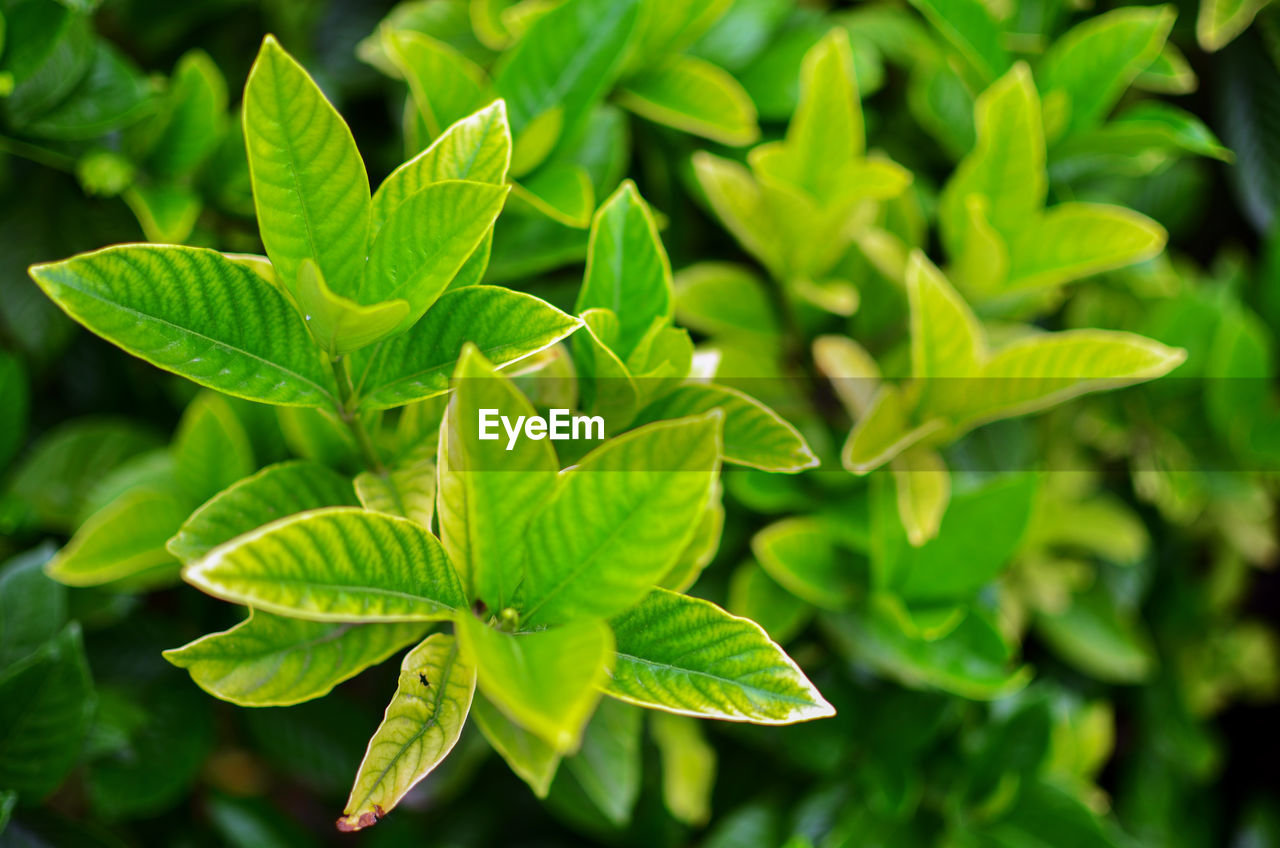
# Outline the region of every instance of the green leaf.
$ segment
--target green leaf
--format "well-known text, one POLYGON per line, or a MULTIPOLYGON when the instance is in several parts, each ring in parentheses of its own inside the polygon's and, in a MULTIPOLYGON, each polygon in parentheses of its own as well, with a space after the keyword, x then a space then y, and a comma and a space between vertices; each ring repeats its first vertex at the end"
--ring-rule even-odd
POLYGON ((59 785, 78 759, 94 708, 94 693, 82 646, 79 624, 73 621, 40 652, 0 673, 0 783, 35 801, 47 795, 59 785))
POLYGON ((67 616, 66 589, 44 574, 44 567, 54 552, 53 546, 47 543, 39 547, 9 559, 0 568, 0 670, 26 658, 55 636, 65 623, 67 616))
POLYGON ((0 833, 4 832, 11 818, 13 812, 17 805, 18 800, 18 796, 17 792, 10 790, 0 791, 0 833))
POLYGON ((982 370, 982 391, 968 391, 968 399, 947 410, 966 429, 991 420, 1038 411, 1087 393, 1110 390, 1154 379, 1167 374, 1186 359, 1185 352, 1130 333, 1101 330, 1075 330, 1046 334, 1034 334, 997 350, 986 362, 982 370))
POLYGON ((500 710, 481 694, 473 702, 471 715, 485 738, 518 776, 528 784, 538 798, 546 798, 557 770, 561 762, 561 755, 552 747, 507 718, 500 710))
POLYGON ((151 85, 128 58, 105 39, 98 39, 91 51, 92 60, 87 71, 67 97, 23 127, 24 134, 45 138, 61 140, 89 139, 123 127, 140 119, 154 106, 151 85))
POLYGON ((577 754, 563 762, 567 772, 572 775, 587 796, 612 824, 621 827, 629 822, 641 789, 642 769, 641 733, 644 713, 639 709, 612 699, 604 699, 599 704, 584 733, 581 747, 577 754))
POLYGON ((764 194, 750 172, 739 163, 711 155, 705 151, 697 151, 692 158, 696 179, 716 215, 744 249, 759 260, 775 278, 785 278, 785 263, 781 248, 775 237, 776 228, 772 217, 765 204, 764 194))
POLYGON ((1086 203, 1062 203, 1046 211, 1042 217, 1020 232, 1009 244, 1009 278, 1006 290, 1022 290, 1055 286, 1090 275, 1135 264, 1156 257, 1164 248, 1167 238, 1164 228, 1149 218, 1125 207, 1086 203))
POLYGON ((249 75, 244 95, 244 126, 253 193, 262 240, 286 290, 295 291, 302 260, 312 258, 335 293, 350 297, 357 289, 364 267, 370 232, 370 189, 365 167, 349 128, 303 68, 271 36, 267 36, 249 75))
POLYGON ((113 470, 157 445, 157 438, 134 422, 121 419, 90 417, 72 421, 50 430, 37 441, 14 470, 8 486, 7 495, 21 511, 15 516, 19 521, 70 533, 76 526, 90 494, 97 484, 113 470))
POLYGON ((468 596, 480 598, 496 611, 508 607, 524 577, 524 547, 530 521, 555 490, 559 465, 550 440, 521 439, 508 451, 501 435, 493 441, 480 439, 480 411, 493 410, 509 418, 533 416, 537 411, 507 378, 497 373, 472 346, 465 348, 454 376, 456 386, 441 429, 439 457, 441 541, 466 585, 468 596))
POLYGON ((1012 652, 990 620, 976 610, 970 610, 956 627, 940 638, 930 640, 921 635, 901 602, 891 596, 874 595, 867 609, 855 615, 831 616, 824 619, 827 632, 843 652, 912 688, 934 688, 976 700, 991 700, 1011 694, 1025 687, 1033 674, 1029 666, 1012 667, 1012 652))
POLYGON ((202 50, 194 49, 184 53, 179 60, 170 79, 162 115, 163 127, 151 148, 147 160, 148 169, 163 178, 177 178, 192 173, 211 155, 224 133, 227 122, 228 93, 224 77, 212 59, 202 50))
MULTIPOLYGON (((1160 377, 1179 365, 1186 357, 1185 352, 1130 333, 1102 330, 1072 330, 1053 333, 1032 333, 991 352, 981 325, 960 296, 919 251, 910 261, 907 280, 912 316, 912 369, 922 388, 918 414, 922 419, 945 417, 959 434, 983 422, 1037 411, 1085 393, 1107 390, 1160 377), (981 390, 976 390, 972 378, 981 378, 981 390)), ((903 439, 895 447, 904 448, 903 439)))
POLYGON ((348 480, 325 466, 310 461, 291 461, 267 467, 221 492, 190 515, 167 545, 168 550, 184 562, 191 563, 202 558, 215 548, 276 520, 305 511, 335 506, 353 506, 358 503, 348 480))
POLYGON ((635 423, 682 417, 719 409, 724 413, 723 456, 725 461, 767 471, 793 473, 818 466, 819 462, 800 433, 778 414, 755 399, 734 388, 704 383, 686 383, 663 395, 644 409, 635 423))
MULTIPOLYGON (((887 517, 894 508, 887 503, 879 504, 879 520, 873 521, 872 566, 875 582, 909 603, 938 603, 969 598, 993 580, 1011 561, 1020 546, 1030 520, 1037 484, 1036 474, 1020 473, 994 477, 974 490, 954 492, 934 539, 915 546, 899 522, 887 517)), ((879 494, 885 501, 891 497, 886 486, 879 494)))
POLYGON ((1225 46, 1248 28, 1260 11, 1270 4, 1271 0, 1202 0, 1196 22, 1196 35, 1199 45, 1208 52, 1214 52, 1225 46))
POLYGON ((410 331, 367 351, 357 352, 352 362, 363 409, 387 409, 440 395, 449 390, 449 379, 466 344, 473 342, 486 359, 499 366, 515 362, 553 345, 579 327, 581 322, 533 296, 495 286, 471 286, 445 293, 410 331))
POLYGON ((1147 91, 1169 94, 1188 94, 1193 92, 1199 87, 1199 81, 1186 58, 1174 42, 1170 41, 1166 43, 1159 56, 1134 79, 1133 87, 1147 91))
POLYGON ((572 338, 573 362, 578 374, 582 409, 604 417, 611 429, 624 429, 634 419, 641 402, 641 387, 627 366, 605 341, 617 338, 618 317, 610 310, 596 308, 584 311, 581 317, 584 323, 583 330, 572 338))
POLYGON ((1018 63, 978 97, 975 110, 977 140, 973 149, 962 161, 945 187, 940 200, 939 219, 948 254, 953 257, 961 256, 966 240, 967 203, 972 194, 986 199, 986 217, 998 233, 1013 233, 1042 209, 1046 198, 1045 143, 1040 99, 1029 69, 1024 63, 1018 63))
POLYGON ((328 406, 336 394, 331 374, 324 368, 300 318, 281 293, 252 272, 214 251, 202 248, 150 245, 122 245, 76 256, 64 261, 31 266, 30 275, 63 310, 90 329, 129 352, 161 368, 236 397, 285 406, 328 406))
POLYGON ((511 173, 513 177, 522 178, 528 175, 545 162, 554 151, 563 134, 564 108, 553 106, 530 120, 513 140, 513 153, 511 165, 511 173))
POLYGON ((431 146, 393 171, 379 187, 372 200, 372 236, 376 234, 391 215, 406 199, 432 184, 448 180, 465 180, 500 185, 505 182, 511 159, 511 135, 504 101, 499 100, 450 126, 431 146))
POLYGON ((434 633, 404 657, 402 663, 396 691, 358 769, 352 790, 337 828, 345 832, 369 827, 398 804, 408 792, 445 758, 457 743, 470 710, 476 685, 476 670, 461 651, 455 637, 434 633))
POLYGON ((183 571, 186 581, 213 596, 282 615, 316 621, 443 621, 467 606, 459 581, 438 542, 425 530, 409 520, 359 509, 338 507, 312 511, 278 521, 230 541, 183 571))
POLYGON ((185 500, 180 493, 164 487, 143 487, 131 489, 92 515, 76 532, 70 541, 47 566, 49 576, 68 586, 95 586, 124 580, 163 581, 177 574, 179 563, 166 549, 166 542, 181 527, 191 508, 191 502, 185 500))
POLYGON ((410 319, 410 304, 407 300, 395 298, 368 307, 334 293, 329 287, 320 270, 313 260, 306 258, 300 263, 295 295, 306 319, 308 328, 314 339, 329 356, 333 357, 365 347, 394 333, 410 319))
POLYGON ((406 645, 421 638, 427 626, 417 622, 358 624, 307 621, 277 616, 251 609, 248 618, 229 630, 207 635, 182 647, 165 651, 163 656, 174 665, 188 670, 194 682, 211 695, 238 705, 252 707, 288 706, 325 696, 334 686, 379 663, 406 645))
POLYGON ((184 243, 191 237, 203 208, 203 202, 199 194, 189 187, 181 184, 167 184, 149 185, 134 183, 124 190, 121 197, 132 211, 148 240, 152 242, 178 244, 184 243))
POLYGON ((594 710, 612 664, 613 635, 603 621, 589 620, 535 632, 511 634, 496 630, 468 614, 457 619, 458 636, 465 655, 476 665, 479 688, 505 715, 562 754, 578 750, 585 725, 594 710))
POLYGON ((662 763, 662 791, 664 804, 673 817, 684 824, 695 827, 705 825, 711 817, 711 797, 715 782, 717 760, 715 750, 704 738, 699 724, 688 717, 656 712, 650 716, 650 723, 662 763))
POLYGON ((1034 622, 1036 632, 1052 650, 1069 663, 1095 679, 1115 684, 1136 684, 1149 679, 1159 663, 1150 639, 1136 616, 1117 607, 1103 587, 1099 586, 1073 597, 1063 610, 1037 613, 1034 622))
POLYGON ((866 474, 915 445, 923 443, 946 429, 946 423, 941 418, 933 418, 920 425, 913 425, 909 419, 908 401, 896 385, 882 384, 870 401, 870 407, 866 414, 858 417, 856 424, 842 449, 841 458, 843 467, 854 474, 866 474))
POLYGON ((1223 55, 1214 93, 1220 108, 1219 128, 1228 147, 1237 153, 1238 161, 1230 175, 1239 207, 1259 234, 1269 234, 1275 230, 1280 193, 1280 133, 1273 117, 1280 112, 1280 75, 1275 73, 1275 63, 1261 38, 1245 38, 1231 51, 1223 55))
POLYGON ((1090 806, 1084 799, 1044 778, 1032 778, 1027 780, 1011 810, 988 830, 990 836, 998 845, 1025 846, 1052 844, 1072 845, 1081 848, 1120 848, 1128 839, 1112 835, 1111 828, 1090 806))
POLYGON ((1071 107, 1066 132, 1076 131, 1096 124, 1108 114, 1132 82, 1159 57, 1171 30, 1176 13, 1170 6, 1120 8, 1092 17, 1073 28, 1053 43, 1040 64, 1039 77, 1042 90, 1048 93, 1064 91, 1070 99, 1071 107))
POLYGON ((756 622, 776 644, 784 645, 797 635, 812 617, 812 607, 776 582, 755 561, 746 561, 735 570, 730 582, 727 608, 732 614, 756 622))
POLYGON ((448 180, 429 184, 407 198, 393 210, 373 241, 356 298, 361 303, 376 303, 399 297, 409 303, 409 310, 398 329, 407 329, 420 318, 445 290, 492 227, 504 203, 508 190, 506 186, 461 180, 448 180))
POLYGON ((598 210, 592 223, 585 276, 574 308, 580 314, 590 308, 607 308, 619 317, 617 340, 609 345, 625 361, 657 319, 669 320, 672 314, 674 297, 670 263, 658 233, 652 212, 628 179, 598 210))
POLYGON ((763 281, 748 268, 735 264, 715 262, 704 262, 683 269, 674 275, 675 320, 680 325, 710 336, 775 336, 779 333, 778 320, 763 281))
POLYGON ((910 260, 907 275, 907 287, 911 317, 911 354, 912 376, 919 380, 959 378, 972 375, 977 369, 985 348, 985 335, 981 324, 960 295, 922 253, 916 252, 910 260))
POLYGON ((658 583, 659 587, 681 592, 688 591, 719 551, 725 518, 725 510, 718 483, 714 488, 713 501, 704 511, 692 537, 673 565, 658 583))
POLYGON ((714 412, 705 415, 651 424, 610 440, 560 476, 555 492, 530 525, 527 534, 528 556, 521 608, 524 623, 558 623, 584 618, 613 616, 641 600, 652 586, 668 571, 695 531, 698 518, 709 502, 719 469, 722 414, 714 412))
POLYGON ((618 102, 632 112, 653 121, 730 146, 742 146, 754 143, 760 136, 755 105, 740 83, 728 72, 704 60, 685 55, 672 55, 625 81, 618 92, 618 102))
POLYGON ((834 715, 834 710, 787 655, 753 622, 733 616, 707 601, 656 588, 638 605, 611 621, 617 642, 617 659, 605 692, 613 697, 642 706, 680 714, 765 724, 788 724, 834 715))
POLYGON ((569 0, 538 19, 512 51, 506 56, 494 81, 497 92, 507 100, 513 134, 517 136, 535 119, 552 108, 563 108, 561 137, 573 136, 592 105, 607 91, 620 70, 626 53, 625 47, 635 24, 638 8, 637 0, 569 0))
POLYGON ((188 406, 176 432, 172 449, 176 479, 185 493, 196 503, 201 503, 255 471, 253 452, 248 435, 227 398, 211 392, 201 392, 188 406))
POLYGON ((433 450, 426 445, 406 462, 381 472, 363 472, 354 479, 355 489, 362 505, 367 509, 407 518, 425 528, 430 528, 433 516, 436 491, 436 468, 432 460, 433 450))
POLYGON ((851 556, 840 548, 832 531, 821 519, 812 517, 791 517, 768 526, 756 533, 751 542, 753 552, 766 573, 793 594, 819 607, 836 610, 847 608, 858 595, 856 566, 851 556))
POLYGON ((980 82, 988 82, 1005 73, 1012 61, 1003 43, 1003 34, 1000 26, 993 18, 989 7, 979 0, 913 0, 912 4, 964 59, 978 76, 980 82))
POLYGON ((664 56, 679 52, 693 44, 722 18, 733 4, 731 0, 667 0, 661 2, 642 0, 642 11, 634 40, 634 55, 628 61, 628 71, 644 68, 664 56))
POLYGON ((799 103, 787 130, 785 144, 788 160, 788 178, 818 198, 827 197, 832 173, 838 174, 865 153, 865 130, 852 53, 847 34, 842 28, 835 28, 805 55, 801 71, 801 90, 799 103))
POLYGON ((594 190, 590 175, 584 167, 571 163, 556 162, 540 169, 534 174, 513 185, 514 206, 522 206, 528 211, 543 215, 564 226, 580 229, 589 225, 595 203, 594 190))
POLYGON ((485 100, 489 80, 483 69, 449 45, 424 33, 384 26, 382 30, 382 44, 386 55, 409 86, 412 100, 431 138, 437 138, 445 128, 466 116, 485 100))

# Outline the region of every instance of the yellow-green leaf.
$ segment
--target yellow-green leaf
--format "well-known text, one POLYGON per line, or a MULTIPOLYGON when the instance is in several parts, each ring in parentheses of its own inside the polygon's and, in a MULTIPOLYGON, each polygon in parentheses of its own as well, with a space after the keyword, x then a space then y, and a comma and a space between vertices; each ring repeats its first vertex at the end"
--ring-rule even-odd
POLYGON ((834 710, 790 658, 753 622, 733 616, 710 602, 656 588, 644 601, 611 622, 617 641, 617 657, 606 690, 609 695, 631 703, 678 714, 765 724, 787 724, 834 715, 834 710))
POLYGON ((591 620, 529 633, 506 633, 493 628, 468 614, 457 618, 458 636, 465 655, 476 665, 480 690, 508 717, 562 754, 576 750, 612 665, 613 635, 603 621, 591 620))
POLYGON ((353 624, 337 622, 315 622, 277 616, 251 609, 249 617, 229 630, 207 635, 182 647, 163 652, 166 659, 176 667, 187 669, 195 683, 214 697, 242 706, 261 707, 294 705, 326 695, 333 687, 383 660, 406 645, 421 638, 427 625, 416 622, 353 624))
POLYGON ((457 743, 470 710, 476 684, 476 671, 463 653, 454 637, 434 633, 406 655, 402 662, 395 695, 387 708, 382 722, 371 738, 343 813, 337 824, 339 830, 346 832, 368 827, 396 806, 408 792, 444 759, 457 743))
POLYGON ((435 621, 448 619, 467 605, 460 583, 437 540, 424 529, 406 519, 360 509, 337 507, 317 510, 286 518, 241 536, 211 551, 205 558, 186 568, 184 578, 197 588, 217 597, 279 614, 316 621, 435 621))

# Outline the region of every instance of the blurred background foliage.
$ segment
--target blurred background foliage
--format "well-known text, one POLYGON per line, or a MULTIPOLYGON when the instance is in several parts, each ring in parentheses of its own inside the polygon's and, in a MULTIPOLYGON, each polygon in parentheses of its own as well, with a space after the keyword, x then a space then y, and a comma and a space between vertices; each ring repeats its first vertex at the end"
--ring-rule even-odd
MULTIPOLYGON (((585 71, 567 90, 539 91, 524 39, 558 0, 418 0, 411 2, 248 0, 0 0, 0 558, 0 845, 305 846, 327 844, 738 846, 1280 846, 1277 476, 1280 460, 1275 338, 1280 312, 1280 8, 1263 0, 1207 0, 1144 8, 1165 33, 1117 47, 1134 67, 1089 125, 1044 89, 1049 202, 1088 200, 1130 207, 1168 230, 1168 250, 1143 262, 1087 276, 1016 316, 1047 329, 1093 327, 1131 330, 1188 350, 1187 364, 1157 384, 978 428, 944 449, 952 501, 933 542, 905 547, 888 474, 859 478, 840 470, 839 449, 852 421, 825 380, 817 338, 846 333, 886 363, 905 362, 906 307, 886 239, 939 254, 939 192, 974 142, 976 97, 1021 58, 1041 72, 1064 33, 1115 8, 1065 0, 916 0, 912 3, 573 1, 587 25, 544 40, 585 71), (375 183, 495 90, 507 98, 517 139, 516 192, 495 233, 489 279, 572 306, 593 209, 629 176, 659 213, 677 277, 679 321, 720 354, 719 378, 764 396, 805 432, 825 467, 795 478, 731 469, 720 549, 692 591, 759 620, 798 660, 840 712, 834 719, 782 729, 653 721, 638 751, 599 750, 604 766, 562 769, 543 804, 474 735, 388 819, 365 835, 339 837, 331 825, 397 673, 390 663, 339 687, 333 696, 289 709, 238 709, 209 699, 159 653, 232 621, 227 607, 181 587, 61 587, 41 570, 61 542, 126 510, 149 516, 156 558, 172 530, 162 508, 121 498, 161 463, 194 390, 74 328, 26 277, 26 265, 119 241, 150 239, 259 253, 238 114, 242 82, 265 32, 299 57, 351 124, 375 183), (833 26, 848 32, 871 151, 912 171, 912 187, 882 206, 818 279, 796 280, 752 259, 724 229, 692 164, 699 150, 739 162, 756 143, 781 138, 799 101, 802 58, 833 26), (919 575, 879 592, 884 572, 919 575)), ((223 403, 257 467, 296 454, 340 465, 351 446, 307 416, 203 396, 189 417, 223 403)), ((994 334, 1011 314, 989 304, 979 311, 994 334)))

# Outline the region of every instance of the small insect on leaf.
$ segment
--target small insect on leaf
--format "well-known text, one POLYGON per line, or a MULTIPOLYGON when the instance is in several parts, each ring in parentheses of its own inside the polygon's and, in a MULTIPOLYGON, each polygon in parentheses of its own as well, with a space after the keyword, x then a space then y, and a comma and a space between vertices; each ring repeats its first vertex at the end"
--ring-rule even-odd
POLYGON ((421 685, 429 688, 430 684, 425 674, 419 672, 419 678, 421 685))

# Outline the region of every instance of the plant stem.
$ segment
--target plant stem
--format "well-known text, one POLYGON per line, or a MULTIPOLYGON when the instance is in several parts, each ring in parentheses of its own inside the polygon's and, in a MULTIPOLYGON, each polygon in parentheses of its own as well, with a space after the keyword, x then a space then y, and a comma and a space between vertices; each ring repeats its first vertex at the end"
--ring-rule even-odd
POLYGON ((69 173, 75 172, 75 160, 71 157, 51 151, 14 139, 4 136, 0 136, 0 152, 7 153, 44 166, 69 173))
POLYGON ((331 365, 338 388, 340 402, 337 408, 338 415, 350 432, 359 448, 366 466, 370 470, 381 475, 385 473, 385 468, 379 457, 371 438, 360 417, 357 408, 357 400, 346 359, 340 355, 332 358, 331 365))

